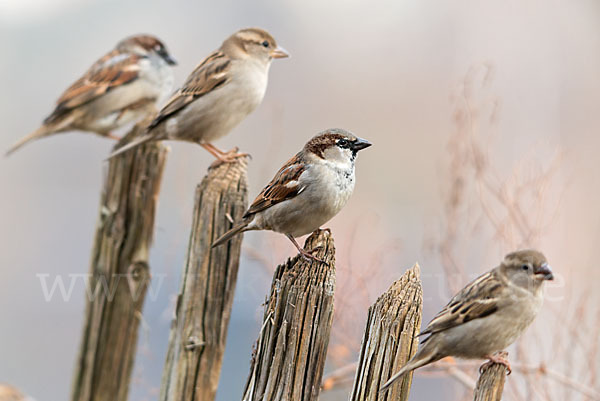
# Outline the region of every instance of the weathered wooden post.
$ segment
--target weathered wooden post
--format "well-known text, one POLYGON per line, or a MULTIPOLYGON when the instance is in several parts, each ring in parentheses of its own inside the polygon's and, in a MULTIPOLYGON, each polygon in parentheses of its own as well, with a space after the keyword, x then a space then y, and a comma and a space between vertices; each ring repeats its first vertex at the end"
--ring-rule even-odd
MULTIPOLYGON (((491 364, 485 364, 482 369, 474 391, 474 401, 499 401, 501 400, 506 377, 506 367, 500 364, 495 363, 491 364)), ((502 352, 502 357, 507 358, 508 354, 507 352, 502 352)))
POLYGON ((253 353, 250 372, 243 396, 243 401, 272 401, 279 400, 314 401, 318 400, 333 316, 333 301, 335 285, 335 250, 332 236, 328 230, 321 230, 310 235, 306 240, 305 249, 319 249, 313 254, 328 263, 309 261, 297 256, 278 266, 274 274, 270 294, 265 306, 263 324, 253 353))
MULTIPOLYGON (((148 262, 149 250, 153 237, 155 212, 167 151, 162 144, 153 143, 145 145, 110 160, 108 171, 101 197, 99 214, 90 266, 90 276, 87 291, 88 296, 84 327, 72 390, 71 401, 126 401, 137 344, 137 335, 145 295, 150 278, 148 262)), ((127 135, 136 135, 145 125, 141 123, 127 135)))
POLYGON ((412 378, 412 373, 406 375, 385 393, 380 393, 378 389, 416 353, 418 344, 417 334, 419 333, 422 314, 422 291, 419 265, 415 264, 383 294, 379 298, 369 309, 365 331, 363 338, 355 379, 349 401, 362 401, 407 400, 409 394, 412 378))
POLYGON ((160 401, 214 401, 218 385, 237 277, 241 249, 242 235, 234 237, 228 244, 211 249, 212 242, 230 228, 233 221, 240 221, 247 207, 247 160, 241 157, 234 163, 226 163, 211 169, 197 188, 188 252, 175 314, 171 329, 168 352, 163 374, 160 397, 160 401))

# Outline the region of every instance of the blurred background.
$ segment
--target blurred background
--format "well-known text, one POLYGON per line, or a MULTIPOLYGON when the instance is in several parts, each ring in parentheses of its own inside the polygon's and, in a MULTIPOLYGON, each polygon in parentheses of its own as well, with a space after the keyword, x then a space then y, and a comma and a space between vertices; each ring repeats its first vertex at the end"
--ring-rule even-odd
MULTIPOLYGON (((325 375, 328 385, 322 400, 346 400, 369 305, 417 260, 421 264, 424 289, 424 324, 470 279, 495 266, 508 251, 532 246, 544 251, 558 278, 548 288, 544 310, 522 340, 510 349, 512 363, 521 367, 509 377, 504 399, 599 399, 600 297, 594 285, 600 277, 596 263, 600 229, 600 137, 600 4, 596 1, 425 1, 421 0, 357 1, 229 1, 209 2, 138 0, 0 0, 0 151, 39 126, 63 90, 123 37, 145 31, 161 38, 179 63, 174 73, 179 86, 194 66, 236 29, 251 26, 266 27, 293 58, 274 61, 264 103, 217 146, 226 150, 236 145, 253 156, 249 169, 251 199, 270 180, 277 169, 319 130, 343 126, 375 144, 358 157, 356 192, 344 210, 329 223, 337 245, 336 313, 325 375)), ((102 181, 112 141, 78 133, 60 135, 34 142, 8 158, 0 158, 0 382, 8 382, 38 400, 68 400, 84 312, 84 283, 73 275, 87 273, 102 181), (66 293, 43 294, 58 276, 64 280, 66 293)), ((194 189, 214 158, 198 146, 169 142, 170 152, 161 192, 151 264, 154 283, 146 299, 130 400, 156 400, 190 227, 194 189)), ((252 345, 258 335, 264 301, 275 265, 296 252, 285 236, 269 233, 248 233, 245 239, 221 382, 218 401, 239 399, 248 373, 252 345)), ((455 379, 443 363, 415 374, 412 399, 469 397, 468 385, 455 379)), ((458 367, 476 380, 476 365, 459 362, 458 367)))

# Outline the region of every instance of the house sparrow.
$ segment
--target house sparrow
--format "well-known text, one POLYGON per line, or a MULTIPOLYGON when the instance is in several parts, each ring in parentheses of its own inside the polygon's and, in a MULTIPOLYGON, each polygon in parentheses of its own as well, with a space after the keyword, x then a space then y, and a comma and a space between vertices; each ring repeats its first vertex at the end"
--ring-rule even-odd
POLYGON ((543 281, 553 279, 553 274, 543 254, 534 250, 522 250, 507 254, 499 266, 475 279, 459 292, 434 318, 420 335, 427 335, 415 356, 382 386, 380 391, 384 391, 405 374, 415 369, 449 356, 473 359, 489 359, 491 363, 501 363, 510 371, 510 366, 507 360, 495 354, 513 343, 533 321, 543 302, 543 281))
POLYGON ((278 45, 273 37, 265 30, 258 28, 241 29, 225 40, 219 49, 211 54, 200 63, 189 76, 185 83, 172 97, 149 126, 147 132, 121 147, 111 154, 109 158, 113 157, 146 142, 162 140, 178 140, 198 143, 222 162, 229 162, 245 154, 238 154, 236 149, 230 152, 223 152, 210 143, 226 135, 260 104, 266 91, 269 69, 273 59, 288 57, 288 53, 278 45))
POLYGON ((301 247, 294 238, 313 232, 332 218, 342 209, 353 192, 355 179, 354 166, 357 152, 372 145, 368 142, 343 129, 329 129, 318 134, 306 143, 303 149, 293 157, 280 169, 272 180, 261 192, 243 216, 243 221, 230 230, 214 242, 212 247, 225 243, 239 233, 252 230, 270 230, 285 234, 304 257, 319 260, 301 247))
POLYGON ((42 126, 16 143, 7 153, 7 156, 29 141, 61 132, 76 130, 90 131, 102 136, 119 139, 111 135, 110 131, 137 120, 156 110, 156 102, 169 94, 172 89, 174 78, 171 66, 177 64, 160 40, 150 35, 136 35, 123 40, 111 51, 95 62, 87 72, 61 95, 54 110, 44 121, 42 126))

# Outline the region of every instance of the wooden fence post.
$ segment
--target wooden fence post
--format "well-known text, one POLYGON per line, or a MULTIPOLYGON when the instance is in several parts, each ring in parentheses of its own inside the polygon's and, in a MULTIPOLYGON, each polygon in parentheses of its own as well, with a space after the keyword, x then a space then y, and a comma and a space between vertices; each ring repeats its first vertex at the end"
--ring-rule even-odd
POLYGON ((377 401, 392 400, 396 401, 408 399, 412 378, 412 373, 408 374, 402 379, 396 383, 385 393, 379 393, 379 388, 417 352, 418 341, 416 337, 420 329, 422 313, 422 291, 419 266, 416 264, 398 280, 369 308, 365 332, 363 337, 355 379, 349 401, 377 401))
POLYGON ((333 301, 335 285, 335 250, 332 236, 328 230, 321 230, 310 235, 306 240, 305 249, 319 249, 313 253, 328 264, 308 261, 298 256, 277 267, 273 277, 269 298, 266 302, 262 327, 253 352, 250 371, 243 397, 243 401, 273 401, 277 400, 314 401, 318 399, 333 315, 333 301))
POLYGON ((197 188, 188 252, 175 314, 171 329, 167 357, 163 373, 160 396, 160 401, 214 401, 218 385, 237 277, 241 249, 242 235, 236 236, 228 244, 211 249, 212 242, 230 228, 233 221, 239 221, 247 208, 247 160, 241 157, 234 163, 225 163, 211 169, 197 188))
MULTIPOLYGON (((72 401, 126 401, 137 344, 137 335, 145 295, 150 278, 148 263, 149 249, 153 238, 155 211, 167 150, 160 144, 154 143, 145 145, 110 160, 108 171, 101 196, 100 209, 90 266, 90 275, 87 287, 87 301, 84 327, 72 390, 72 401)), ((136 135, 145 125, 141 122, 128 135, 136 135)))
MULTIPOLYGON (((495 363, 491 364, 485 364, 478 379, 474 392, 474 401, 499 401, 501 400, 506 377, 506 367, 500 364, 495 363)), ((501 355, 505 358, 507 358, 508 354, 507 352, 502 352, 501 355)))

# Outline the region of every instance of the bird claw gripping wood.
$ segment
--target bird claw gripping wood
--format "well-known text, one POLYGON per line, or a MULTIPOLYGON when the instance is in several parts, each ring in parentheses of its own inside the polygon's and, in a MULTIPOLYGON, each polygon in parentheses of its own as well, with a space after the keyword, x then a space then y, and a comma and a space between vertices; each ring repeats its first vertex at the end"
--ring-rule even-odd
POLYGON ((481 365, 479 369, 479 373, 481 374, 490 367, 494 364, 500 364, 505 367, 507 371, 507 375, 511 375, 512 371, 509 361, 507 360, 508 352, 501 352, 487 357, 490 360, 481 365))
POLYGON ((299 249, 300 254, 305 260, 309 262, 314 261, 325 264, 326 266, 330 266, 328 262, 318 257, 313 255, 312 253, 320 248, 322 248, 322 246, 317 246, 319 247, 314 248, 309 251, 307 251, 303 249, 299 249))

